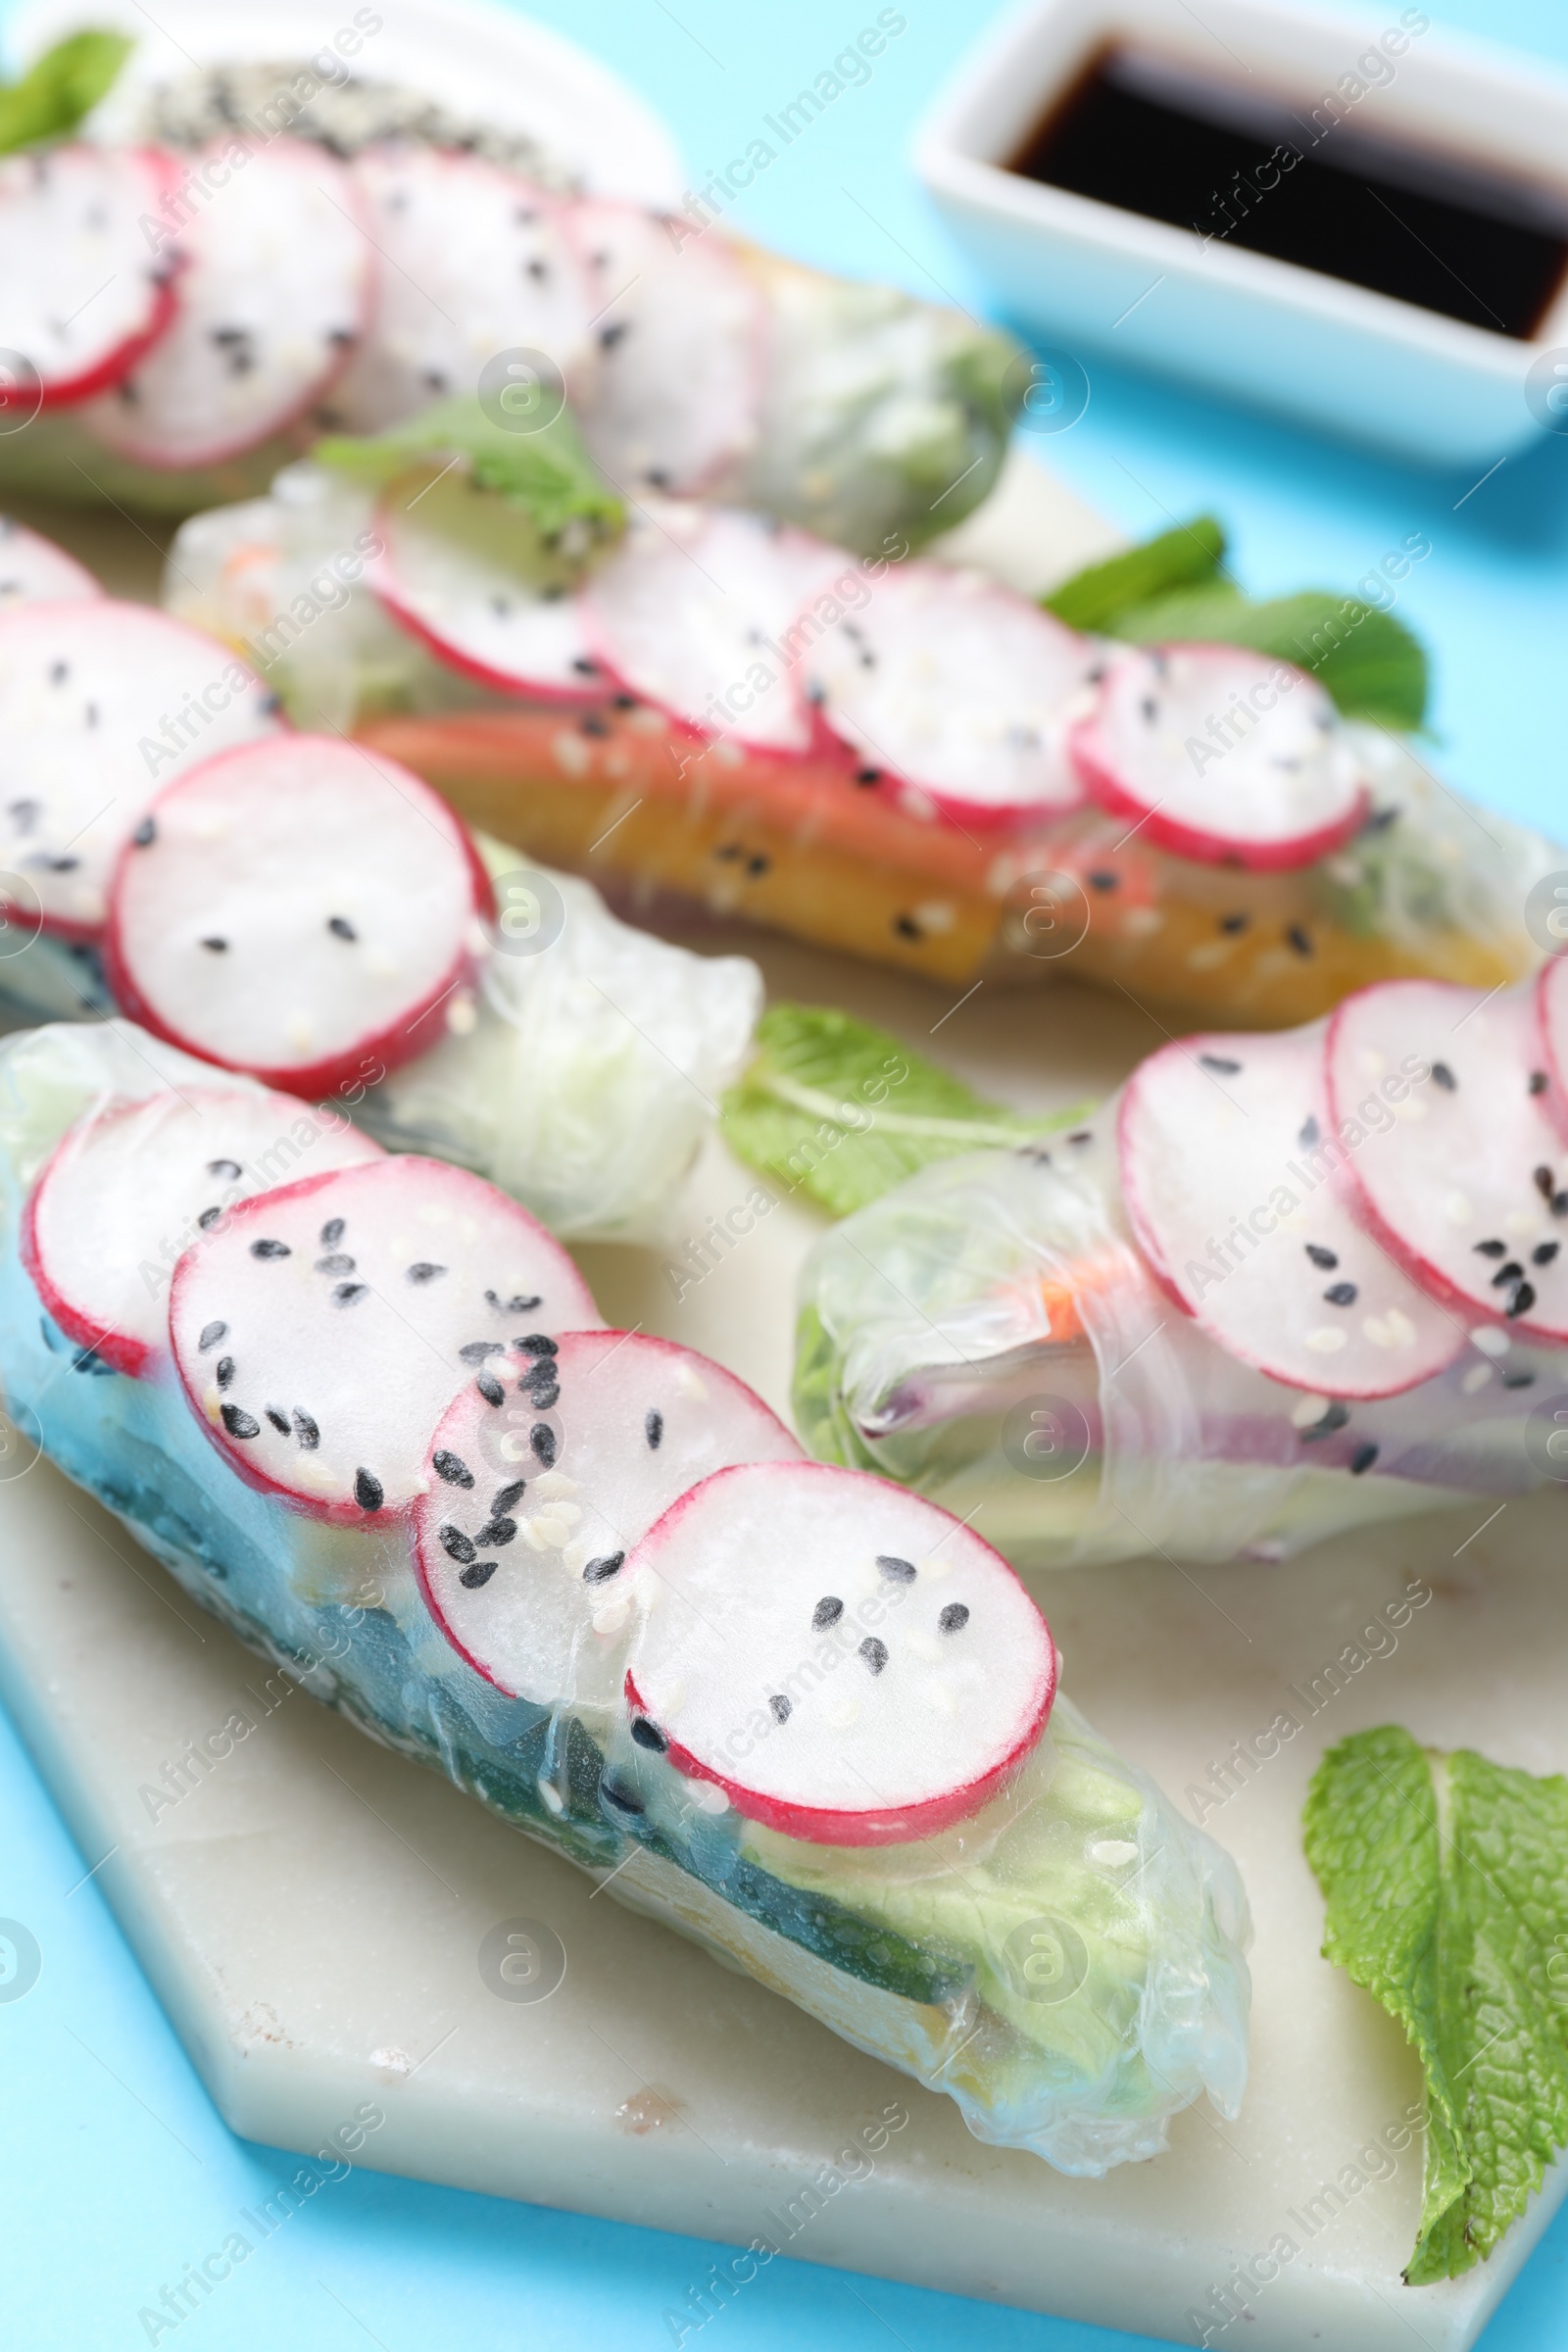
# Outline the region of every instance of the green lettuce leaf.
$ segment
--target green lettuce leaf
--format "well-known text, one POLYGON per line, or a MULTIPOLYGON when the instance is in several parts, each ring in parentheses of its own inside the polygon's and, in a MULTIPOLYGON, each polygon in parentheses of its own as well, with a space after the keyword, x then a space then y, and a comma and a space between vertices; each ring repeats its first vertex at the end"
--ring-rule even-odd
POLYGON ((71 133, 111 88, 134 43, 126 36, 110 30, 86 29, 67 37, 42 54, 15 83, 0 86, 0 154, 71 133))
POLYGON ((846 1216, 932 1161, 988 1147, 1016 1145, 1082 1118, 1083 1105, 1045 1117, 1027 1117, 988 1102, 951 1073, 904 1049, 893 1035, 830 1008, 779 1004, 758 1023, 758 1055, 722 1103, 721 1130, 737 1154, 837 1216, 846 1216))
POLYGON ((1424 722, 1429 688, 1427 657, 1415 637, 1391 613, 1353 598, 1311 589, 1266 602, 1249 599, 1221 571, 1226 543, 1222 526, 1211 516, 1200 516, 1076 575, 1045 600, 1047 609, 1073 627, 1139 643, 1200 640, 1240 645, 1288 661, 1314 674, 1345 716, 1363 718, 1400 731, 1414 731, 1424 722))
POLYGON ((1490 2256, 1568 2139, 1568 1782, 1492 1764, 1474 1751, 1426 1751, 1398 1726, 1355 1734, 1326 1754, 1310 1786, 1304 1816, 1305 1848, 1328 1906, 1324 1955, 1343 1967, 1401 2024, 1424 2068, 1428 2119, 1424 2193, 1416 2244, 1404 2277, 1411 2285, 1458 2276, 1490 2256))
POLYGON ((624 508, 593 465, 569 409, 533 431, 517 431, 492 420, 475 397, 457 397, 433 404, 416 418, 369 436, 332 436, 315 444, 315 461, 376 491, 422 469, 436 475, 458 459, 468 481, 506 503, 508 524, 514 536, 514 558, 520 571, 529 569, 529 547, 545 559, 563 556, 578 564, 624 529, 624 508))

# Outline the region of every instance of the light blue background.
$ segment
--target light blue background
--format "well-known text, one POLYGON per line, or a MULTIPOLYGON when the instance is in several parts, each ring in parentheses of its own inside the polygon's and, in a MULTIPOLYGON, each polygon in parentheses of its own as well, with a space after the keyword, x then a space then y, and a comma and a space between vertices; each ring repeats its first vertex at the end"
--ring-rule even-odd
MULTIPOLYGON (((1437 659, 1436 717, 1446 773, 1480 797, 1565 835, 1563 632, 1568 616, 1568 439, 1512 460, 1455 513, 1472 480, 1412 472, 1095 365, 1091 410, 1074 431, 1040 446, 1082 493, 1135 534, 1209 506, 1232 525, 1237 572, 1254 592, 1350 583, 1398 538, 1419 527, 1435 544, 1400 605, 1437 659)), ((42 1978, 24 2000, 0 2004, 0 2338, 20 2352, 111 2352, 146 2341, 135 2313, 293 2169, 279 2154, 234 2140, 220 2124, 91 1883, 68 1895, 84 1869, 20 1745, 0 1719, 0 1914, 26 1922, 44 1950, 42 1978)), ((165 2342, 242 2352, 347 2352, 370 2342, 397 2352, 581 2352, 587 2342, 656 2347, 671 2342, 662 2321, 719 2248, 356 2172, 317 2197, 165 2342)), ((959 0, 903 0, 908 23, 864 87, 848 92, 767 172, 732 217, 758 237, 833 267, 982 303, 903 166, 907 130, 970 38, 979 14, 959 0)), ((877 14, 871 0, 540 0, 536 13, 612 62, 664 112, 695 168, 719 166, 877 14)), ((906 2352, 1104 2352, 1134 2339, 780 2261, 715 2322, 704 2352, 904 2345, 906 2352)), ((1485 2339, 1486 2352, 1568 2349, 1568 2208, 1563 2211, 1485 2339)), ((1433 16, 1568 64, 1568 11, 1561 0, 1451 0, 1433 16)))

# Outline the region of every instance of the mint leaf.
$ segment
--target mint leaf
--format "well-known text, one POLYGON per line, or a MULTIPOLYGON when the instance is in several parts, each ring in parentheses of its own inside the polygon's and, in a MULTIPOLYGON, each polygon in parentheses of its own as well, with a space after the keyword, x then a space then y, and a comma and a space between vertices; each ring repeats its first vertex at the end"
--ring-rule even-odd
POLYGON ((1123 553, 1082 570, 1042 600, 1047 610, 1074 629, 1120 635, 1117 618, 1124 612, 1147 605, 1169 592, 1215 579, 1228 543, 1222 525, 1213 516, 1201 515, 1123 553))
POLYGON ((1354 1735, 1327 1753, 1312 1780, 1303 1819, 1306 1855, 1326 1897, 1325 1952, 1399 2021, 1423 2064, 1428 2116, 1425 2186, 1416 2245, 1404 2275, 1411 2285, 1458 2276, 1490 2256, 1568 2139, 1568 1781, 1495 1765, 1471 1750, 1426 1751, 1401 1728, 1387 1727, 1354 1735))
POLYGON ((721 1129, 734 1151, 792 1191, 801 1191, 835 1216, 846 1216, 934 1160, 982 1148, 1014 1146, 1082 1117, 1081 1106, 1044 1118, 1029 1118, 987 1102, 954 1075, 905 1050, 892 1035, 831 1008, 783 1004, 770 1007, 758 1026, 758 1055, 722 1103, 721 1129))
POLYGON ((72 132, 112 86, 134 43, 119 32, 89 29, 73 34, 44 52, 15 83, 0 86, 0 154, 72 132))
POLYGON ((1415 730, 1424 720, 1428 690, 1428 665, 1423 649, 1402 623, 1388 612, 1351 598, 1311 590, 1265 602, 1248 600, 1225 581, 1160 597, 1119 613, 1111 633, 1135 642, 1152 643, 1199 639, 1241 645, 1290 662, 1314 675, 1347 717, 1362 717, 1397 730, 1415 730))
MULTIPOLYGON (((518 432, 491 420, 476 398, 461 397, 436 403, 414 419, 372 436, 333 436, 315 444, 316 461, 372 489, 385 489, 402 477, 424 470, 433 478, 454 460, 463 461, 460 477, 505 502, 507 522, 521 543, 533 542, 544 555, 584 561, 597 545, 618 536, 625 522, 622 503, 594 466, 569 409, 534 431, 518 432)), ((529 568, 525 545, 517 559, 519 570, 529 568)))

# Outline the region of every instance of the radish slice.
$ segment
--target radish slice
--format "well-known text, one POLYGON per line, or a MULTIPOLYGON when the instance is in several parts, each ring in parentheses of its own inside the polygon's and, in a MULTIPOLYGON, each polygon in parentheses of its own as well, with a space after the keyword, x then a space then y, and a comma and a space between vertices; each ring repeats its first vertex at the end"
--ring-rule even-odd
POLYGON ((191 161, 194 174, 221 172, 216 191, 196 210, 183 209, 174 247, 183 265, 176 279, 177 315, 171 329, 117 386, 82 412, 82 422, 98 441, 121 457, 153 468, 177 469, 220 463, 278 433, 311 407, 345 367, 364 329, 369 304, 373 256, 359 223, 349 172, 316 146, 282 136, 247 150, 231 136, 191 161))
POLYGON ((1367 1399, 1397 1395, 1444 1369, 1466 1346, 1465 1327, 1424 1294, 1358 1218, 1356 1197, 1340 1172, 1348 1154, 1332 1139, 1323 1075, 1323 1029, 1319 1024, 1276 1036, 1204 1035, 1173 1043, 1144 1061, 1126 1089, 1117 1124, 1121 1183, 1135 1236, 1155 1272, 1199 1324, 1232 1355, 1281 1383, 1341 1398, 1367 1399))
POLYGON ((807 648, 803 674, 827 725, 861 758, 896 778, 903 802, 916 813, 940 812, 965 824, 997 825, 1066 812, 1086 797, 1063 748, 1067 729, 1094 697, 1089 675, 1098 658, 1088 642, 1028 602, 975 572, 923 563, 906 563, 875 580, 868 603, 823 629, 811 613, 802 613, 798 626, 807 648))
POLYGON ((760 398, 764 311, 761 298, 725 238, 706 235, 689 217, 662 218, 620 203, 591 202, 571 207, 566 220, 591 287, 600 354, 598 375, 581 419, 590 448, 609 477, 623 488, 693 497, 706 491, 756 445, 760 398))
POLYGON ((428 787, 394 762, 336 739, 299 735, 208 760, 159 797, 122 854, 113 888, 105 965, 117 1000, 140 1024, 189 1053, 298 1094, 325 1093, 346 1080, 373 1080, 439 1040, 461 996, 484 938, 477 919, 489 910, 488 885, 459 819, 428 787))
POLYGON ((1538 1338, 1568 1340, 1568 1150, 1546 1107, 1541 1038, 1531 990, 1491 996, 1440 982, 1413 979, 1378 984, 1346 1001, 1329 1023, 1327 1068, 1331 1111, 1343 1135, 1351 1120, 1364 1135, 1350 1156, 1350 1172, 1372 1216, 1417 1278, 1470 1320, 1477 1309, 1538 1338), (1384 1125, 1368 1114, 1389 1081, 1411 1081, 1408 1097, 1384 1125))
MULTIPOLYGON (((0 617, 0 742, 4 747, 4 789, 0 793, 0 864, 23 877, 41 910, 43 928, 74 938, 95 937, 106 917, 113 862, 160 786, 219 750, 282 733, 274 695, 229 648, 147 607, 97 597, 89 601, 24 606, 0 617)), ((30 907, 30 895, 13 891, 13 903, 30 907)))
POLYGON ((804 1459, 795 1438, 752 1391, 710 1360, 671 1343, 644 1336, 595 1331, 551 1341, 543 1332, 523 1341, 534 1351, 498 1411, 469 1386, 459 1396, 435 1435, 426 1493, 416 1508, 416 1563, 431 1610, 452 1643, 479 1672, 511 1695, 545 1700, 599 1691, 612 1700, 619 1686, 616 1638, 627 1628, 632 1603, 625 1559, 656 1520, 688 1489, 729 1463, 804 1459))
POLYGON ((505 505, 475 494, 466 473, 390 493, 377 510, 376 529, 384 550, 368 570, 369 582, 394 617, 447 664, 499 692, 602 700, 607 682, 592 652, 580 600, 559 588, 541 589, 522 578, 510 558, 505 505))
POLYGON ((825 1843, 871 1845, 923 1838, 973 1813, 1019 1769, 1041 1736, 1054 1695, 1057 1660, 1047 1623, 1010 1568, 988 1544, 935 1504, 866 1474, 807 1462, 724 1469, 666 1511, 626 1563, 644 1608, 625 1684, 634 1739, 693 1777, 716 1785, 741 1813, 790 1837, 825 1843))
POLYGON ((533 1357, 514 1343, 537 1332, 598 1325, 594 1301, 565 1252, 522 1207, 477 1177, 444 1163, 403 1155, 303 1180, 244 1202, 178 1261, 170 1299, 170 1337, 186 1396, 218 1448, 245 1481, 316 1515, 351 1525, 405 1509, 425 1490, 431 1432, 466 1384, 496 1407, 533 1357))
POLYGON ((804 755, 813 744, 812 724, 792 671, 796 648, 786 635, 805 599, 847 571, 860 577, 855 558, 754 514, 671 504, 646 510, 617 553, 594 574, 582 594, 590 631, 599 660, 625 687, 702 732, 759 749, 804 755))
POLYGON ((1111 809, 1140 820, 1148 838, 1194 859, 1270 871, 1307 864, 1344 845, 1359 828, 1369 808, 1369 787, 1331 698, 1315 680, 1288 663, 1239 648, 1204 643, 1127 651, 1110 662, 1098 708, 1073 729, 1070 754, 1098 798, 1111 809))
POLYGON ((1539 1090, 1546 1099, 1544 1105, 1562 1133, 1568 1136, 1568 956, 1557 954, 1543 968, 1538 979, 1538 1017, 1544 1045, 1545 1085, 1539 1090))
POLYGON ((296 1099, 258 1091, 242 1093, 188 1086, 181 1092, 97 1111, 68 1133, 42 1170, 29 1196, 20 1237, 21 1254, 45 1308, 66 1335, 115 1370, 138 1376, 167 1338, 167 1287, 177 1257, 205 1231, 214 1230, 232 1205, 302 1172, 349 1166, 382 1156, 380 1148, 346 1123, 304 1118, 296 1099))
POLYGON ((105 591, 91 572, 48 539, 6 516, 0 516, 0 613, 31 603, 100 599, 105 591))
POLYGON ((169 326, 175 312, 172 261, 147 234, 143 222, 157 220, 182 173, 175 159, 157 150, 109 150, 74 144, 11 156, 0 164, 0 350, 21 356, 37 381, 19 385, 15 397, 19 408, 31 398, 45 407, 83 400, 120 380, 169 326))
POLYGON ((584 274, 562 225, 560 207, 517 173, 471 156, 410 145, 391 145, 364 150, 350 167, 377 267, 374 299, 367 336, 328 403, 333 423, 369 433, 410 417, 439 397, 475 394, 486 361, 511 350, 542 353, 558 367, 578 395, 591 349, 589 293, 584 274))

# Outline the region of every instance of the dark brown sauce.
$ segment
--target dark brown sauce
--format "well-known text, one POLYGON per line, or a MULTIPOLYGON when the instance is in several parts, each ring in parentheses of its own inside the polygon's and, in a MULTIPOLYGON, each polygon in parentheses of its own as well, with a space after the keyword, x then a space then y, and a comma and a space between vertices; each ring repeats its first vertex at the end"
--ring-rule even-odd
POLYGON ((1151 53, 1114 48, 1098 56, 1009 160, 1006 168, 1035 180, 1346 281, 1496 333, 1527 340, 1536 332, 1563 282, 1568 257, 1568 204, 1552 189, 1375 135, 1376 83, 1362 99, 1303 95, 1298 102, 1205 78, 1151 53))

